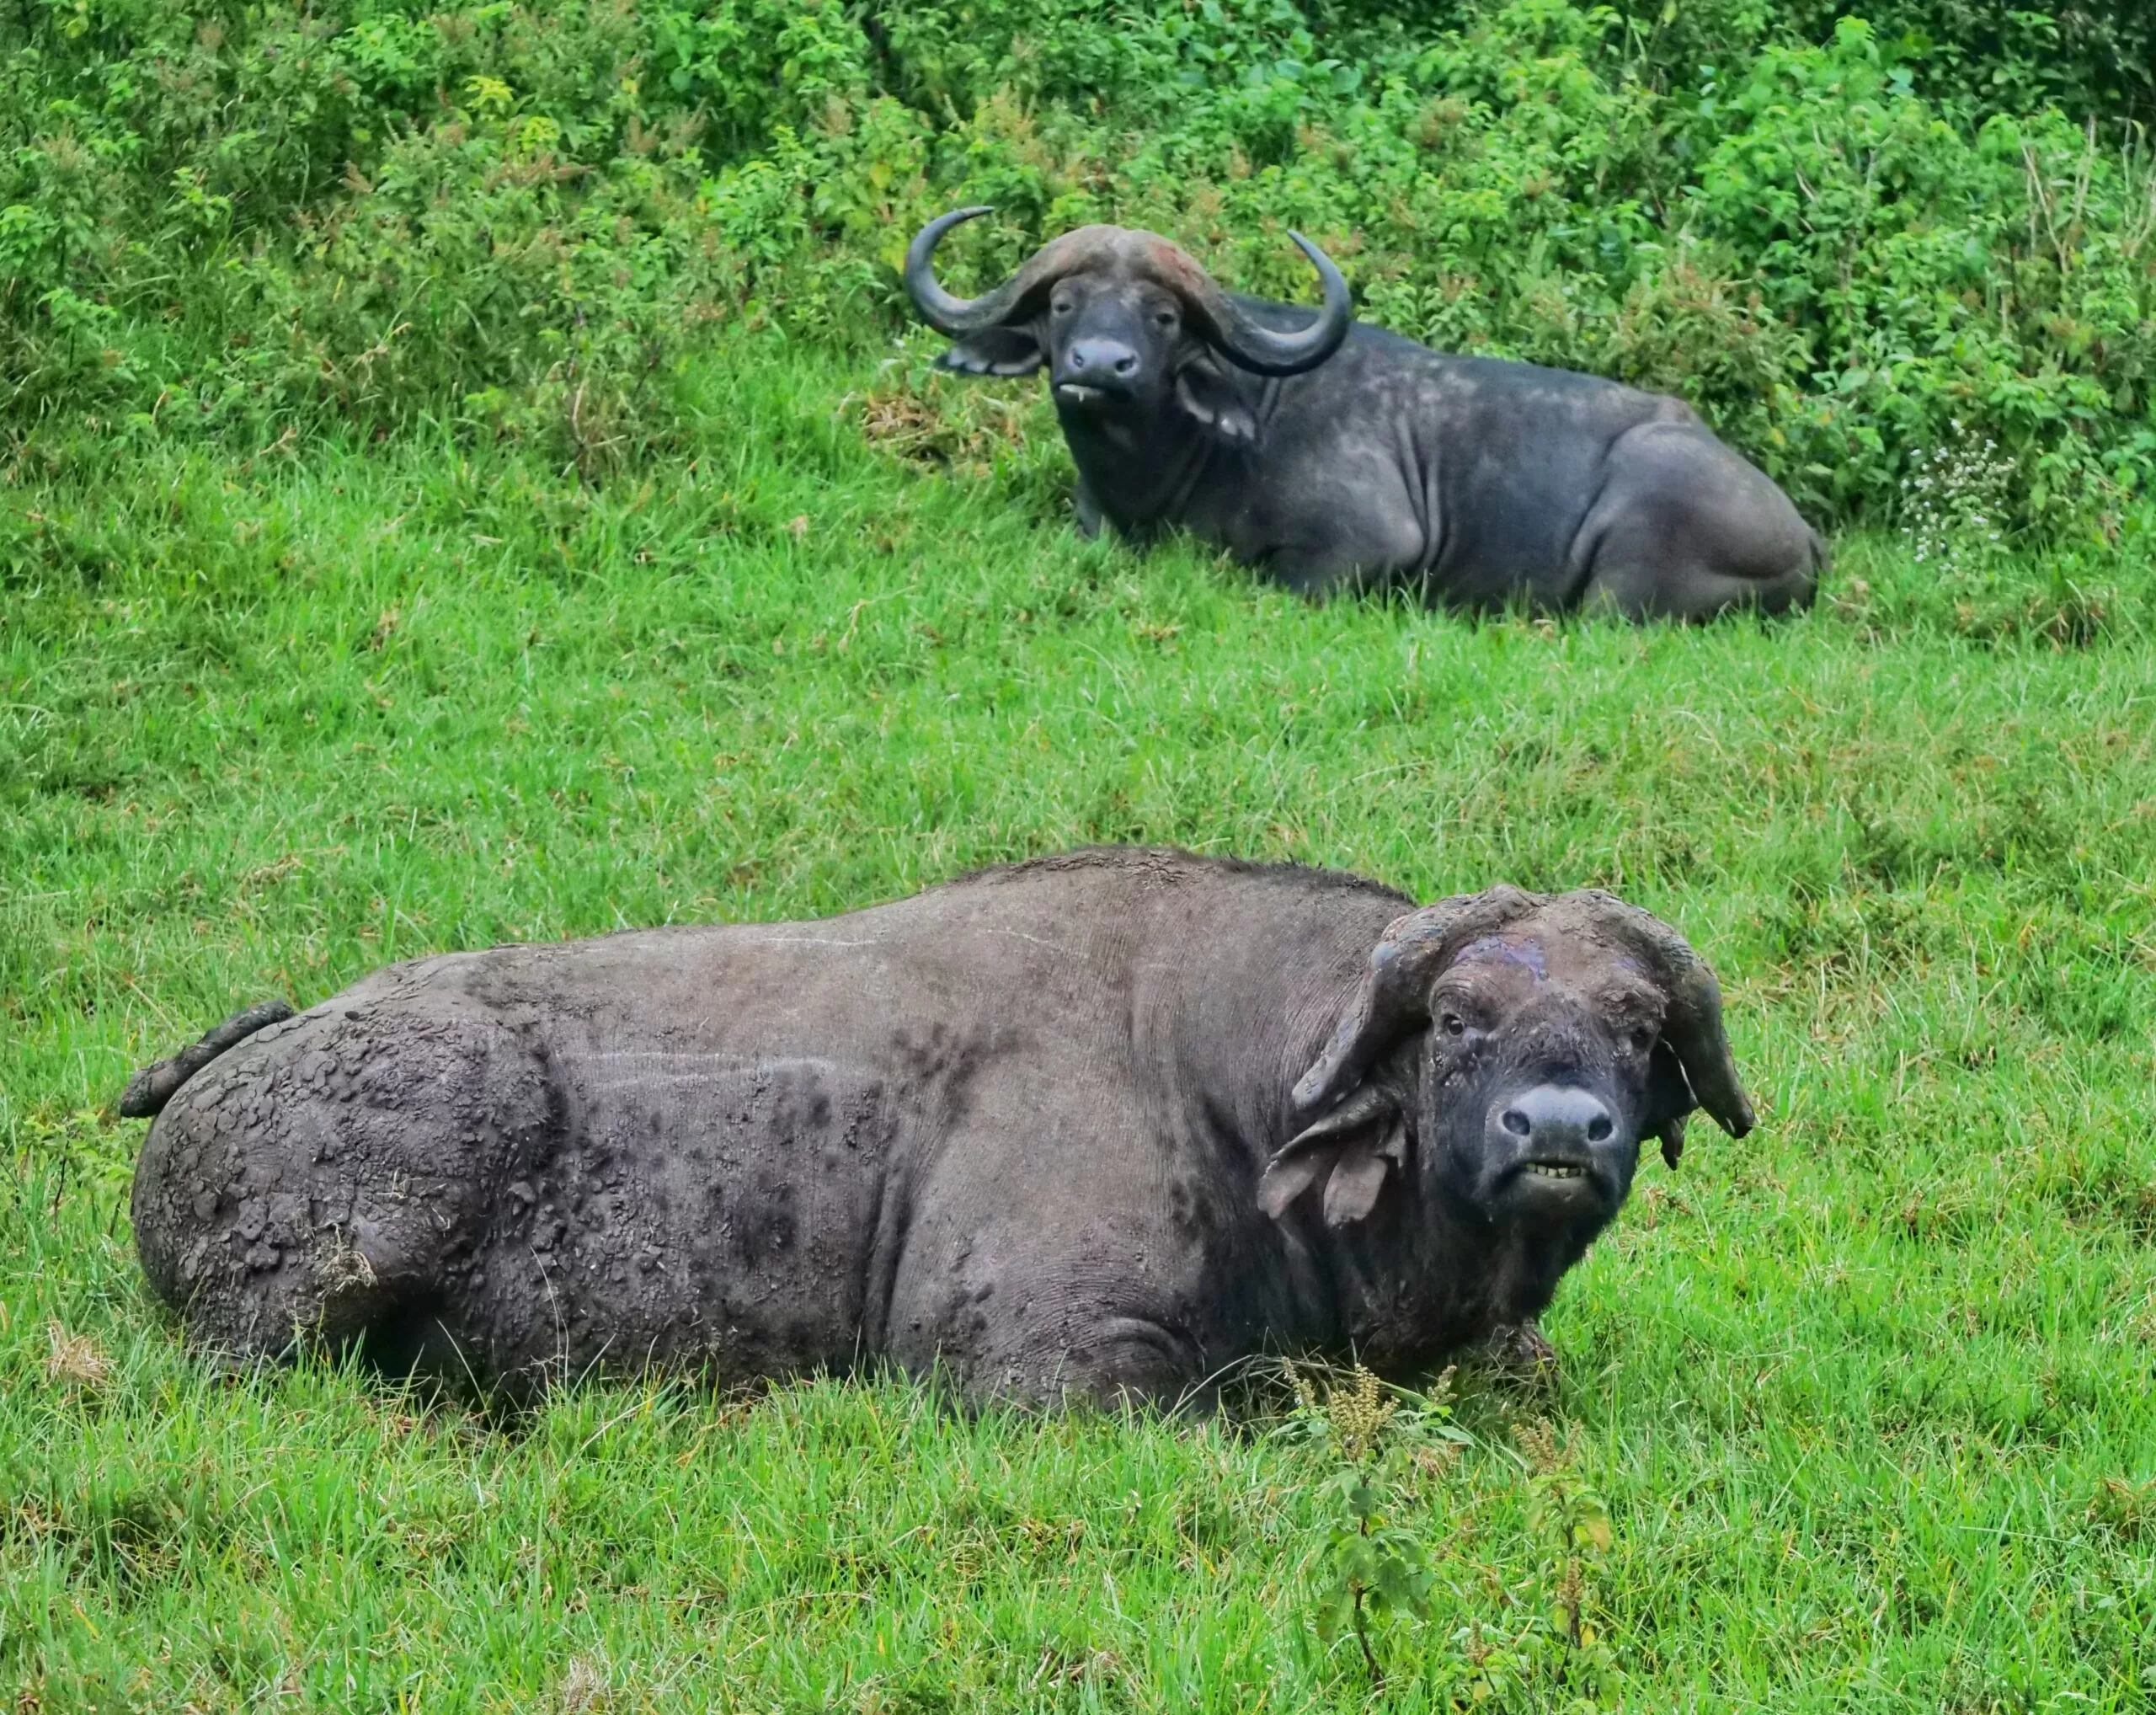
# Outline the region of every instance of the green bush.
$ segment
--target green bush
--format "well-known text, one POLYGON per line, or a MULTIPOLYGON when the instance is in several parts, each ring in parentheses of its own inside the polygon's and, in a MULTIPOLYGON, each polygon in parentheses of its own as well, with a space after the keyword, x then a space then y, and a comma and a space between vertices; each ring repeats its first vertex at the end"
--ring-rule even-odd
POLYGON ((27 0, 0 28, 0 429, 28 461, 109 438, 204 432, 252 442, 334 430, 381 436, 421 425, 536 439, 592 474, 682 444, 679 375, 718 323, 776 321, 804 339, 862 342, 904 324, 895 267, 911 228, 956 201, 995 201, 1001 217, 953 242, 954 271, 1002 270, 1054 231, 1102 217, 1167 230, 1240 287, 1303 295, 1309 281, 1283 232, 1308 230, 1348 267, 1367 317, 1435 344, 1582 367, 1686 395, 1823 520, 1890 516, 1940 457, 1988 442, 2006 469, 2002 529, 2090 535, 2115 531, 2156 463, 2156 175, 2121 116, 2146 105, 2149 28, 2132 6, 2001 14, 1956 0, 1889 0, 1877 29, 1808 0, 1676 0, 1637 13, 1561 0, 1467 0, 1447 10, 1283 0, 1202 0, 1166 9, 1118 0, 723 0, 717 5, 561 4, 163 6, 155 0, 27 0))

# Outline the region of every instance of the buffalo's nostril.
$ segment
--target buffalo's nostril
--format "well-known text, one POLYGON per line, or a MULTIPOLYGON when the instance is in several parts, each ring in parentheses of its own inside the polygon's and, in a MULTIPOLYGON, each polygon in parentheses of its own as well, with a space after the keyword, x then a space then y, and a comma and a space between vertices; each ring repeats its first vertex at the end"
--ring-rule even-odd
POLYGON ((1142 361, 1139 354, 1122 340, 1097 338, 1074 341, 1059 363, 1059 372, 1073 377, 1085 376, 1088 384, 1098 386, 1111 379, 1125 386, 1132 384, 1142 361))
POLYGON ((1586 1151, 1612 1143, 1618 1135, 1619 1117, 1610 1106, 1595 1093, 1576 1084, 1550 1082, 1508 1093, 1492 1107, 1493 1125, 1516 1141, 1508 1149, 1522 1149, 1545 1163, 1577 1164, 1586 1151))

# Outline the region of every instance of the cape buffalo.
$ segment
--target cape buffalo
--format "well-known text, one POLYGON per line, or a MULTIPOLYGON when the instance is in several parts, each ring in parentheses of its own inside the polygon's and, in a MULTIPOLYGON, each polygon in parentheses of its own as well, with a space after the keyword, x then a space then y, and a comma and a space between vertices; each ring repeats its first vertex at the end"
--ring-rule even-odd
POLYGON ((1077 519, 1089 536, 1105 521, 1134 540, 1180 526, 1313 596, 1346 585, 1406 585, 1433 603, 1610 608, 1625 614, 1699 619, 1739 605, 1778 612, 1812 599, 1825 547, 1772 480, 1716 437, 1684 402, 1573 371, 1442 353, 1353 321, 1345 280, 1315 244, 1291 233, 1323 280, 1319 312, 1227 293, 1182 249, 1152 232, 1091 225, 1051 241, 1004 284, 971 301, 956 298, 936 281, 931 254, 947 230, 990 210, 972 206, 941 216, 916 235, 905 260, 905 286, 924 319, 957 342, 938 361, 963 373, 1021 377, 1044 366, 1078 478, 1077 519))
POLYGON ((1419 1373, 1467 1344, 1534 1315, 1628 1194, 1642 1137, 1658 1135, 1673 1165, 1695 1103, 1736 1135, 1753 1123, 1724 1034, 1716 979, 1673 929, 1602 892, 1544 896, 1502 887, 1428 906, 1352 876, 1111 848, 981 873, 901 901, 821 922, 678 927, 426 959, 389 967, 297 1017, 259 1008, 131 1084, 121 1112, 162 1112, 145 1141, 132 1193, 136 1236, 148 1280, 209 1348, 243 1358, 352 1345, 388 1366, 527 1387, 552 1371, 674 1364, 733 1380, 884 1364, 942 1370, 971 1397, 1201 1399, 1226 1365, 1266 1351, 1353 1353, 1385 1373, 1419 1373))

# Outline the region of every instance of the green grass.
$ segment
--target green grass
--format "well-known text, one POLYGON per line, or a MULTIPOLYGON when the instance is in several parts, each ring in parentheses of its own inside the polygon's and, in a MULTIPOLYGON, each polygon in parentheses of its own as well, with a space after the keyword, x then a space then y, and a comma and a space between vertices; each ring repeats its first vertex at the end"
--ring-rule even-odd
MULTIPOLYGON (((1385 1636, 1385 1707, 1444 1708, 1478 1653, 1527 1634, 1526 1591, 1549 1575, 1513 1428, 1550 1416, 1615 1526, 1587 1596, 1627 1708, 2150 1710, 2156 1678, 2156 562, 2130 547, 2093 590, 2033 560, 1938 573, 1879 539, 1843 542, 1833 601, 1795 622, 1681 630, 1460 620, 1372 601, 1309 609, 1188 548, 1137 558, 1069 532, 1052 425, 1030 395, 919 385, 916 350, 885 371, 755 343, 700 377, 698 461, 595 491, 519 458, 408 449, 233 462, 181 451, 0 489, 0 1709, 1309 1709, 1373 1702, 1354 1645, 1316 1641, 1326 1456, 1263 1424, 963 1417, 906 1386, 827 1382, 730 1402, 690 1387, 588 1384, 504 1423, 322 1366, 233 1382, 210 1376, 147 1298, 130 1249, 125 1197, 141 1129, 104 1111, 131 1069, 266 993, 311 1003, 392 957, 682 919, 818 914, 897 895, 967 867, 1092 840, 1144 840, 1350 867, 1428 895, 1490 884, 1612 886, 1678 922, 1721 970, 1762 1129, 1740 1145, 1702 1130, 1681 1175, 1657 1167, 1547 1318, 1566 1367, 1554 1392, 1470 1386, 1457 1410, 1475 1445, 1420 1472, 1403 1511, 1438 1557, 1436 1616, 1385 1636), (50 1361, 54 1328, 89 1340, 110 1375, 87 1382, 50 1361)), ((1507 1707, 1561 1707, 1563 1650, 1544 1650, 1507 1707)))

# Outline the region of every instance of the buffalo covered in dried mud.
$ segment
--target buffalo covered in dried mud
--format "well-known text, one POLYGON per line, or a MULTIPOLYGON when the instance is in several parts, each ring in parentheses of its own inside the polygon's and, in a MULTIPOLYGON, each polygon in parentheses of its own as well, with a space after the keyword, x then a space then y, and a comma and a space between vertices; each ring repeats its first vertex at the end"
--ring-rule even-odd
POLYGON ((1736 1135, 1751 1126, 1710 970, 1672 927, 1602 892, 1541 896, 1505 887, 1422 906, 1382 885, 1333 873, 1112 847, 980 873, 899 902, 822 921, 677 927, 424 959, 387 968, 296 1017, 277 1004, 243 1014, 131 1084, 121 1111, 155 1114, 134 1182, 134 1227, 147 1277, 204 1346, 238 1360, 354 1346, 387 1366, 515 1388, 592 1368, 684 1367, 731 1380, 879 1365, 941 1370, 973 1398, 1198 1400, 1236 1361, 1273 1351, 1354 1354, 1383 1372, 1412 1374, 1536 1313, 1627 1196, 1643 1139, 1657 1138, 1673 1165, 1695 1105, 1736 1135))

